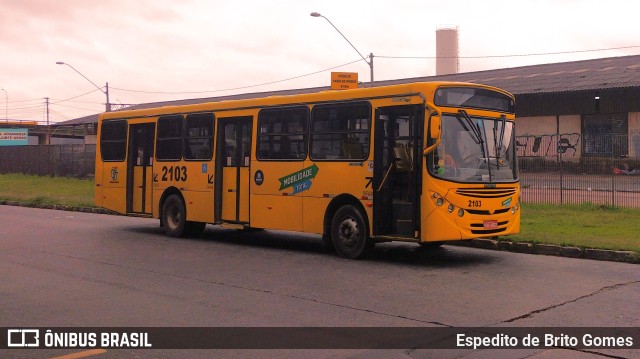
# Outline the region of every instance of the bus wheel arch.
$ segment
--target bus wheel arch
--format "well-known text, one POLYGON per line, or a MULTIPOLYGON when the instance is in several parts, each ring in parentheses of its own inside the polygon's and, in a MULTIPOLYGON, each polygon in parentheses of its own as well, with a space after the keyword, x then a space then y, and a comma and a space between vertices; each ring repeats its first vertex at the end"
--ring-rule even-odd
POLYGON ((351 259, 358 258, 373 246, 374 242, 370 239, 368 215, 360 201, 350 195, 344 194, 334 198, 330 203, 325 213, 324 220, 324 224, 323 243, 325 247, 332 246, 340 256, 351 259))
POLYGON ((186 207, 184 198, 178 189, 174 187, 169 187, 164 192, 159 202, 160 218, 160 222, 166 234, 172 237, 183 237, 186 233, 187 222, 186 221, 186 207))
POLYGON ((180 190, 174 187, 169 187, 164 192, 159 202, 159 210, 160 224, 163 228, 166 234, 172 237, 192 237, 197 236, 202 233, 206 225, 204 222, 199 222, 187 221, 187 215, 186 202, 180 190), (167 213, 168 210, 172 213, 167 213))

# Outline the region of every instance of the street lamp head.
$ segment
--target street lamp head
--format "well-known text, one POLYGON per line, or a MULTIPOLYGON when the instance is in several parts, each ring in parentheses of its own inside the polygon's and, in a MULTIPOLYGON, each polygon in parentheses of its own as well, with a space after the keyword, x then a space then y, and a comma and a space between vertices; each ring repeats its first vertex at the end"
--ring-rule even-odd
POLYGON ((57 61, 56 64, 59 65, 64 65, 65 63, 61 61, 57 61))
POLYGON ((316 12, 312 12, 310 15, 310 16, 315 17, 321 17, 322 15, 320 13, 316 12))

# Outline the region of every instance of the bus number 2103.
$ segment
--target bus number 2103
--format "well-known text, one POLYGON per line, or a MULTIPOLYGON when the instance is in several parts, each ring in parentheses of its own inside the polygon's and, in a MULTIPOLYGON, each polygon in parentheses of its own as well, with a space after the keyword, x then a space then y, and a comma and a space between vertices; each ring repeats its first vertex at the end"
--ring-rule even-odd
POLYGON ((482 201, 478 200, 469 200, 468 203, 468 207, 471 208, 477 208, 482 207, 482 201))
POLYGON ((162 181, 187 181, 187 166, 162 166, 162 181))

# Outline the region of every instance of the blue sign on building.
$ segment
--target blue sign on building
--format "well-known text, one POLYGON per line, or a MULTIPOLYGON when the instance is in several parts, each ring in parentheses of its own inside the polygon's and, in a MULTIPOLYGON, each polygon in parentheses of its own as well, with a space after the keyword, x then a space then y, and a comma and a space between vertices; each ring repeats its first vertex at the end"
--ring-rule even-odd
POLYGON ((12 129, 4 128, 0 128, 0 146, 9 146, 24 145, 28 145, 28 129, 24 128, 12 129))

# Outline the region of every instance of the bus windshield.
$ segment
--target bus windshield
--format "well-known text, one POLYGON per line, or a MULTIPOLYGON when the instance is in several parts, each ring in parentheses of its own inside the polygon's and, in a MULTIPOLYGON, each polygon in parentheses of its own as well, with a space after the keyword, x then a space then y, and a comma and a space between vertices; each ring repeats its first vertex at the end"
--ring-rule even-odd
POLYGON ((515 159, 514 132, 514 123, 503 118, 492 118, 470 117, 463 110, 456 114, 443 114, 442 122, 441 142, 432 155, 429 169, 432 175, 440 178, 457 182, 477 183, 512 182, 517 180, 517 163, 515 159))

